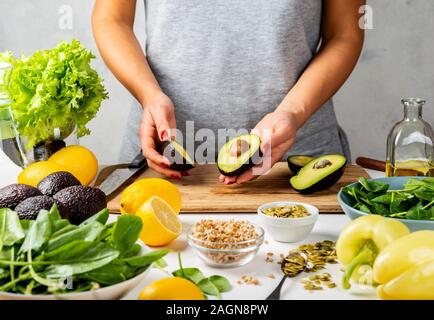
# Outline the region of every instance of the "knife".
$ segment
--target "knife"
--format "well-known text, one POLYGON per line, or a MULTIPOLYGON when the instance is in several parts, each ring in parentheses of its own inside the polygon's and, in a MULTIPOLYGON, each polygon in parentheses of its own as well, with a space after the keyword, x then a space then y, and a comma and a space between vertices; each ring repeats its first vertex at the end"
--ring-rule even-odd
POLYGON ((123 164, 107 167, 102 170, 99 175, 95 184, 97 186, 109 197, 111 195, 123 185, 126 181, 138 172, 148 167, 147 162, 142 153, 139 153, 130 164, 123 164), (103 179, 105 175, 107 178, 103 179))

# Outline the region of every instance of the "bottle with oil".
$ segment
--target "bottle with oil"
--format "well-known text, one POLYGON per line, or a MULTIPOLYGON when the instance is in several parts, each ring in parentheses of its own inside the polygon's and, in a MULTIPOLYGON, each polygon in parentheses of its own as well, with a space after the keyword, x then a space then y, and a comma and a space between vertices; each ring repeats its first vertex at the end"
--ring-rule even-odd
POLYGON ((410 98, 401 100, 404 106, 404 119, 395 124, 388 135, 387 144, 386 171, 386 176, 434 176, 434 134, 430 124, 422 119, 422 109, 426 101, 422 99, 414 98, 410 98))

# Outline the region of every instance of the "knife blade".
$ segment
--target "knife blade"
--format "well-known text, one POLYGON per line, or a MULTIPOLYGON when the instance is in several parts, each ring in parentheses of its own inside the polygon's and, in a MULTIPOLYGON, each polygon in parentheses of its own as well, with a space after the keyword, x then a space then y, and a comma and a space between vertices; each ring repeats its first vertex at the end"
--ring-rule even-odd
POLYGON ((148 167, 146 160, 140 152, 134 159, 131 163, 123 165, 117 165, 115 169, 107 176, 107 178, 102 181, 99 187, 108 197, 121 187, 127 180, 140 171, 148 167))

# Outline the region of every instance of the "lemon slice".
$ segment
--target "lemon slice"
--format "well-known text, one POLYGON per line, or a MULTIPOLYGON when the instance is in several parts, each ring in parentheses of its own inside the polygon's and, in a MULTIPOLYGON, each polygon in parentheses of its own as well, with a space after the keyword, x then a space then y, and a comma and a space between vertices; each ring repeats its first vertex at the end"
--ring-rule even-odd
POLYGON ((150 198, 142 204, 136 213, 142 220, 143 225, 140 238, 144 243, 150 246, 160 246, 165 245, 178 237, 182 231, 182 225, 178 216, 169 204, 161 198, 155 196, 150 198))

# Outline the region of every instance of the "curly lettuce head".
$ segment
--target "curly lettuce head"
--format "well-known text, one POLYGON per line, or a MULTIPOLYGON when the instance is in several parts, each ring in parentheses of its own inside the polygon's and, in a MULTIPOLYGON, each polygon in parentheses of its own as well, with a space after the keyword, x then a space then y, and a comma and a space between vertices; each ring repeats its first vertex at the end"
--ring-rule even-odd
POLYGON ((77 137, 81 137, 90 133, 86 125, 89 121, 95 117, 103 100, 107 98, 107 93, 98 74, 89 64, 95 57, 91 52, 83 48, 79 40, 72 40, 71 43, 61 42, 55 48, 43 51, 37 51, 31 56, 25 56, 11 61, 9 54, 0 55, 0 59, 6 60, 6 56, 13 65, 10 84, 8 89, 11 100, 11 108, 20 135, 27 138, 27 147, 32 147, 40 142, 55 139, 54 134, 56 127, 67 136, 75 126, 77 137))

